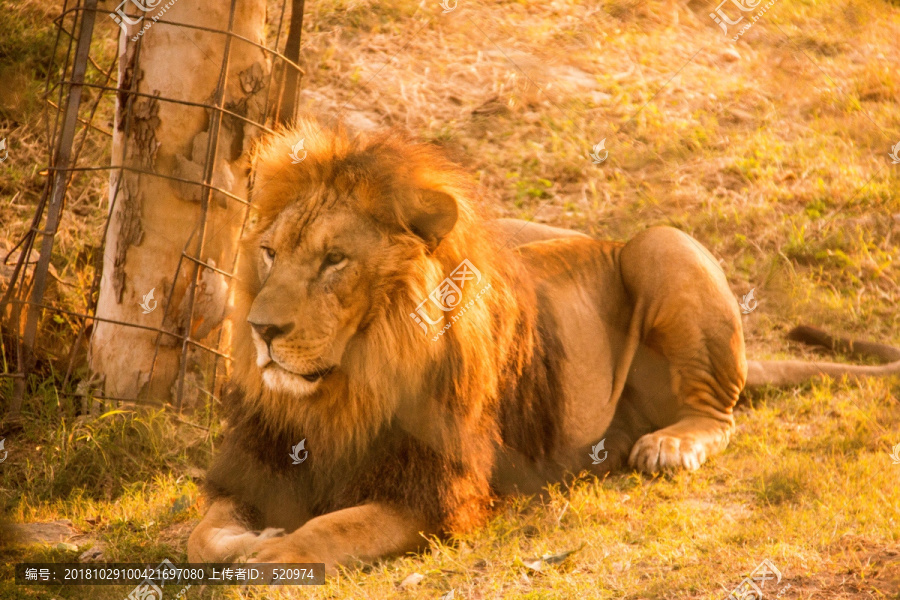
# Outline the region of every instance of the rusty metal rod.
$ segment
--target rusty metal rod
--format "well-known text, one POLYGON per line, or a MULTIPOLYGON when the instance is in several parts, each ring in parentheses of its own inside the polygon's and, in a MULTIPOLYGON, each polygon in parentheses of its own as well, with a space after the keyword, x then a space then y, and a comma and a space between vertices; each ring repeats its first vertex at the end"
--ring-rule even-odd
MULTIPOLYGON (((223 113, 219 111, 214 111, 210 123, 206 161, 203 181, 207 184, 211 183, 213 175, 218 147, 218 141, 223 113)), ((224 106, 226 84, 231 55, 232 37, 228 36, 225 40, 223 55, 215 101, 215 106, 220 108, 224 106)), ((203 253, 211 190, 205 188, 201 197, 201 213, 197 245, 197 259, 201 257, 203 253)), ((186 376, 188 340, 185 339, 182 348, 180 369, 178 381, 176 401, 176 410, 180 413, 183 405, 184 387, 184 380, 186 376)), ((189 331, 194 315, 197 281, 200 266, 196 263, 192 263, 193 267, 188 290, 188 313, 187 322, 189 331)), ((229 32, 233 31, 237 0, 231 0, 228 28, 229 32)))
MULTIPOLYGON (((295 116, 299 92, 299 86, 304 72, 300 68, 290 69, 285 66, 282 86, 283 90, 282 101, 277 108, 276 120, 279 124, 286 125, 292 122, 295 116)), ((292 0, 292 10, 290 24, 284 53, 293 64, 299 63, 305 0, 292 0)))
MULTIPOLYGON (((76 49, 72 78, 73 83, 67 100, 66 113, 54 165, 64 168, 69 168, 78 119, 78 112, 81 102, 83 85, 96 13, 97 0, 85 0, 84 7, 89 10, 83 12, 76 49)), ((46 287, 51 255, 56 232, 59 226, 66 189, 67 172, 56 172, 48 208, 46 230, 53 233, 44 236, 41 247, 41 255, 33 275, 34 286, 31 291, 32 302, 36 303, 42 300, 46 287)), ((41 309, 34 304, 30 304, 26 317, 26 322, 22 339, 22 351, 19 372, 24 376, 16 380, 9 412, 9 421, 15 424, 20 418, 20 412, 26 389, 26 376, 30 371, 34 361, 33 351, 41 309)))

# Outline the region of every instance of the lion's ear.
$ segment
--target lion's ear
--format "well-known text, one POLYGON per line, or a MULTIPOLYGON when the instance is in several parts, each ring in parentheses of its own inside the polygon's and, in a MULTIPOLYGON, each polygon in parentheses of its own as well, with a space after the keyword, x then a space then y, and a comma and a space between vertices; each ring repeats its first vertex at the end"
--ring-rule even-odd
POLYGON ((458 218, 458 208, 456 200, 449 194, 438 190, 420 190, 415 207, 411 208, 406 216, 407 222, 411 230, 425 241, 431 251, 438 246, 445 236, 451 232, 458 218))

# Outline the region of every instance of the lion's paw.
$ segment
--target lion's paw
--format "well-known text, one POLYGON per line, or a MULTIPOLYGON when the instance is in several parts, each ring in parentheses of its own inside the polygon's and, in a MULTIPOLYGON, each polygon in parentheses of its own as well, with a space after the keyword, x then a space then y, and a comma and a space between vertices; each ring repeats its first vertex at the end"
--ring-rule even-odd
POLYGON ((322 562, 310 554, 302 551, 289 537, 282 536, 280 537, 275 537, 265 540, 261 540, 252 556, 247 562, 254 563, 307 563, 322 562))
POLYGON ((645 473, 656 473, 662 471, 678 469, 696 470, 707 460, 707 448, 700 442, 675 436, 659 431, 642 436, 635 444, 630 454, 629 465, 645 473))
POLYGON ((266 540, 271 538, 280 537, 284 536, 285 530, 281 528, 267 528, 259 532, 256 532, 258 537, 258 541, 266 540))

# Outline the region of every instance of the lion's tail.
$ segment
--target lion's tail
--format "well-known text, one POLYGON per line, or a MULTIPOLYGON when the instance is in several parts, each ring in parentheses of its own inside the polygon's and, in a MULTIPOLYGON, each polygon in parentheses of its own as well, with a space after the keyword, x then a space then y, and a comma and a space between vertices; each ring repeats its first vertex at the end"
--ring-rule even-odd
POLYGON ((900 361, 900 348, 879 343, 832 336, 824 331, 810 326, 802 325, 795 328, 787 334, 787 339, 845 354, 853 358, 858 359, 873 357, 884 363, 900 361))
POLYGON ((821 375, 827 375, 838 378, 846 375, 853 378, 887 376, 900 374, 900 348, 873 342, 853 340, 832 336, 821 330, 807 326, 798 326, 787 335, 789 339, 843 353, 855 358, 874 357, 887 364, 867 366, 828 362, 794 360, 748 361, 748 375, 746 387, 755 387, 764 385, 785 386, 796 385, 821 375))

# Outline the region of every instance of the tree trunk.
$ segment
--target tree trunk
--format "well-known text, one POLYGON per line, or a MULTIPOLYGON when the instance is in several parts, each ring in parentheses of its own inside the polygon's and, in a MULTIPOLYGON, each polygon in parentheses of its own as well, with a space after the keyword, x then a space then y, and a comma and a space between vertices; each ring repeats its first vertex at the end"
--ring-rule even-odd
MULTIPOLYGON (((263 50, 233 38, 228 49, 225 35, 156 22, 153 17, 184 24, 228 31, 232 2, 197 2, 193 0, 144 0, 146 14, 128 2, 129 21, 144 20, 119 33, 119 81, 112 155, 112 164, 199 182, 211 173, 211 185, 246 199, 248 164, 246 152, 259 129, 233 117, 214 110, 168 102, 160 98, 171 98, 212 106, 222 99, 225 109, 263 123, 270 62, 263 50), (211 172, 207 170, 208 143, 217 136, 215 159, 211 172), (227 49, 229 55, 223 94, 219 92, 219 80, 227 49), (150 96, 130 95, 127 90, 150 96)), ((197 266, 181 252, 231 273, 246 205, 216 191, 207 197, 203 187, 127 170, 113 170, 110 181, 111 210, 97 310, 97 317, 167 330, 213 347, 229 296, 227 279, 220 273, 200 267, 191 322, 188 290, 197 266), (207 213, 205 227, 201 225, 204 206, 207 213)), ((91 339, 90 366, 101 379, 105 396, 172 401, 182 353, 181 339, 158 332, 96 320, 91 339)), ((237 0, 232 31, 260 44, 265 44, 265 0, 237 0)))

